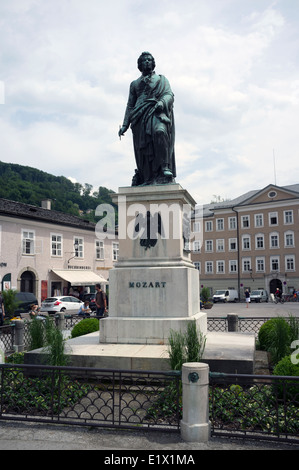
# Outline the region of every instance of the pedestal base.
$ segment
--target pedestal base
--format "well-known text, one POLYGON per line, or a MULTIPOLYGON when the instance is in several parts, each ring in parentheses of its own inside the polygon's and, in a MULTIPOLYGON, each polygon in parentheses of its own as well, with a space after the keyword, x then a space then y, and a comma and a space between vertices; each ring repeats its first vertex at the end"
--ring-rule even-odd
POLYGON ((148 317, 144 318, 136 317, 132 318, 128 317, 111 317, 101 320, 100 335, 100 343, 138 344, 151 345, 161 345, 168 344, 168 340, 170 335, 170 330, 186 332, 187 328, 188 322, 195 320, 198 330, 205 335, 207 331, 207 314, 204 312, 200 312, 195 315, 188 317, 176 317, 164 318, 158 317, 152 318, 148 317))

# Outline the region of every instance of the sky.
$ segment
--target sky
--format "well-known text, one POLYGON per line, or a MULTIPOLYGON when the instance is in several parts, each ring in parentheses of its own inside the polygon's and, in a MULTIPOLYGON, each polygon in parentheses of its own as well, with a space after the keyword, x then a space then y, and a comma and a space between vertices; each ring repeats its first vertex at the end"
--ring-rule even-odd
POLYGON ((209 203, 216 198, 233 199, 251 190, 261 189, 273 183, 281 186, 299 183, 299 15, 298 0, 62 0, 0 0, 0 161, 30 166, 58 176, 62 175, 82 184, 91 184, 96 191, 100 185, 117 192, 119 187, 130 186, 135 169, 135 162, 131 130, 120 140, 118 130, 123 121, 130 83, 140 76, 136 61, 143 51, 150 51, 156 60, 156 73, 167 76, 175 97, 174 108, 176 135, 175 148, 177 172, 176 182, 189 192, 198 204, 209 203))

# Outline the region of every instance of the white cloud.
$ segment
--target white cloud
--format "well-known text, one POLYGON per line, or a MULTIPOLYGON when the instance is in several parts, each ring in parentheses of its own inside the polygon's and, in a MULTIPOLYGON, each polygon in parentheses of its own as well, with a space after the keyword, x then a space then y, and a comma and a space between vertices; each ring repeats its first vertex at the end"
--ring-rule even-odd
POLYGON ((255 0, 248 2, 241 0, 188 0, 188 5, 180 0, 154 0, 149 4, 139 0, 113 0, 104 3, 97 0, 77 1, 11 0, 0 4, 0 37, 2 48, 0 59, 0 78, 5 86, 5 104, 0 106, 1 160, 33 166, 57 175, 67 175, 82 184, 89 183, 95 187, 104 186, 117 191, 118 187, 130 185, 135 168, 131 132, 119 141, 117 133, 124 114, 130 82, 138 76, 137 57, 144 50, 150 50, 156 58, 157 72, 167 75, 175 95, 177 180, 200 202, 209 202, 214 194, 233 198, 251 189, 265 186, 273 181, 273 148, 277 156, 277 183, 286 184, 298 183, 298 103, 299 97, 297 32, 299 19, 292 8, 283 1, 255 0))

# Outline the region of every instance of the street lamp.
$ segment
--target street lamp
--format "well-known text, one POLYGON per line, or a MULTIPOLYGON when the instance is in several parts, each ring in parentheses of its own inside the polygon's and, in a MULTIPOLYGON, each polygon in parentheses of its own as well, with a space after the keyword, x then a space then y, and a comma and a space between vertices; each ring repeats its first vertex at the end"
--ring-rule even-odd
POLYGON ((68 259, 68 263, 69 265, 69 261, 74 258, 77 257, 78 257, 79 244, 78 239, 75 239, 74 245, 74 249, 75 251, 71 253, 74 253, 74 257, 73 255, 72 257, 68 259))

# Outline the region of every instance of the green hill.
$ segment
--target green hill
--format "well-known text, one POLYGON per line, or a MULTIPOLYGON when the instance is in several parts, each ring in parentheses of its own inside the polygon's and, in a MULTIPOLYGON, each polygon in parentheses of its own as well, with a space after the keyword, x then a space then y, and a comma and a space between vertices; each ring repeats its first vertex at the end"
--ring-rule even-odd
POLYGON ((98 220, 95 216, 95 210, 98 205, 104 203, 112 204, 111 195, 113 191, 101 186, 95 190, 92 185, 88 184, 73 183, 67 178, 63 176, 55 176, 31 167, 15 164, 5 163, 0 161, 0 197, 19 202, 40 206, 43 199, 52 199, 52 209, 81 217, 95 222, 98 220))

